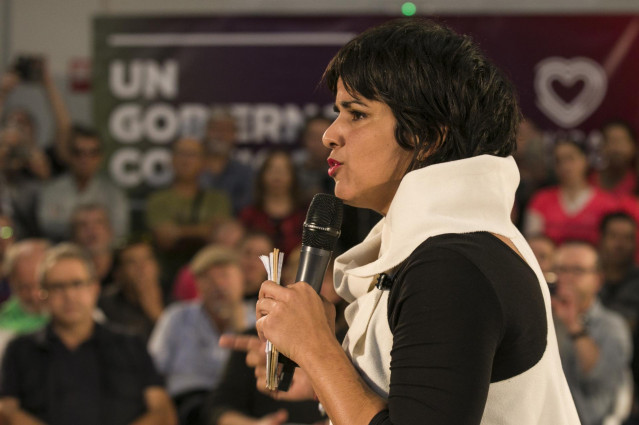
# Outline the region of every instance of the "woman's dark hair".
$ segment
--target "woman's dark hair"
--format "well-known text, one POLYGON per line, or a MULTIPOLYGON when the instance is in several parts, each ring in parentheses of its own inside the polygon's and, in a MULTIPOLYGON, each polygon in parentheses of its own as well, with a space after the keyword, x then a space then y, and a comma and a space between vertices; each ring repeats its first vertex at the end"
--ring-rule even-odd
POLYGON ((383 102, 390 107, 396 120, 395 137, 401 148, 414 151, 412 169, 434 164, 486 154, 501 156, 509 156, 516 149, 516 133, 521 114, 518 107, 514 88, 510 82, 492 63, 487 60, 468 36, 460 35, 444 26, 428 20, 414 19, 400 19, 369 29, 345 45, 330 62, 322 78, 335 96, 339 77, 350 95, 383 102))
POLYGON ((301 198, 297 171, 290 154, 283 150, 272 150, 266 157, 258 171, 255 182, 255 204, 259 209, 264 210, 265 204, 266 189, 264 176, 269 166, 275 157, 280 156, 284 157, 287 159, 289 171, 291 175, 291 186, 289 189, 289 195, 292 199, 294 208, 301 205, 301 198))

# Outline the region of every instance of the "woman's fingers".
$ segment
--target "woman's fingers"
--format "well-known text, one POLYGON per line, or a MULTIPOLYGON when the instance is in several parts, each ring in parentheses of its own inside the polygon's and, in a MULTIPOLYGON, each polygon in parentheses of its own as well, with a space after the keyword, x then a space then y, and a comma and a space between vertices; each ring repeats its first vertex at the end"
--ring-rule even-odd
POLYGON ((256 306, 256 314, 258 320, 264 316, 268 314, 276 307, 277 303, 273 298, 262 298, 257 301, 256 306))
POLYGON ((263 282, 260 288, 259 295, 259 299, 266 298, 280 299, 287 291, 287 287, 282 286, 272 281, 266 281, 263 282))

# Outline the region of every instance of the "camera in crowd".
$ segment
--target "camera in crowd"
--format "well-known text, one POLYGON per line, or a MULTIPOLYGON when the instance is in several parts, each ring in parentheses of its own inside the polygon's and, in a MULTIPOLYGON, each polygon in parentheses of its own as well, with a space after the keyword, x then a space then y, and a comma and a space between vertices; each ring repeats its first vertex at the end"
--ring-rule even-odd
POLYGON ((17 59, 13 67, 14 72, 18 75, 21 80, 25 82, 38 82, 42 80, 43 68, 43 62, 42 58, 37 56, 21 55, 17 59))

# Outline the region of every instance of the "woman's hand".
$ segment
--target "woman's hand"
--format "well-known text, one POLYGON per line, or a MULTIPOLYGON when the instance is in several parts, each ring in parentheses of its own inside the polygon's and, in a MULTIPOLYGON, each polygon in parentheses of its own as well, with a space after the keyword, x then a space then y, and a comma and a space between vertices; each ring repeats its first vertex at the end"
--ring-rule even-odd
POLYGON ((335 340, 334 326, 335 320, 335 310, 333 305, 319 296, 310 285, 300 282, 284 287, 270 281, 265 281, 261 287, 256 307, 258 335, 262 341, 269 340, 279 351, 302 367, 305 360, 309 355, 321 354, 322 348, 335 340))

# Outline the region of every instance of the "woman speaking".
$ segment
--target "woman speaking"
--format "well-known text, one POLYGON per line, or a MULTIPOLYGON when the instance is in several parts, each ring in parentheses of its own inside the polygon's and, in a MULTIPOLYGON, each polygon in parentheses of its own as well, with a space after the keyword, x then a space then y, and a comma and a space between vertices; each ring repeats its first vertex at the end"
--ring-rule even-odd
POLYGON ((335 97, 335 109, 339 115, 323 136, 323 144, 331 149, 328 172, 335 181, 335 195, 351 205, 376 210, 384 216, 363 242, 335 259, 335 283, 338 294, 350 303, 345 313, 350 327, 342 346, 335 340, 331 314, 319 296, 305 282, 282 287, 268 281, 262 285, 257 308, 259 335, 299 365, 334 424, 406 424, 575 425, 580 423, 561 368, 552 320, 548 287, 530 249, 509 218, 520 175, 511 154, 515 148, 515 132, 520 116, 513 87, 468 38, 438 24, 420 20, 398 20, 368 30, 344 46, 328 65, 324 78, 335 97), (386 284, 375 285, 383 274, 386 284))

